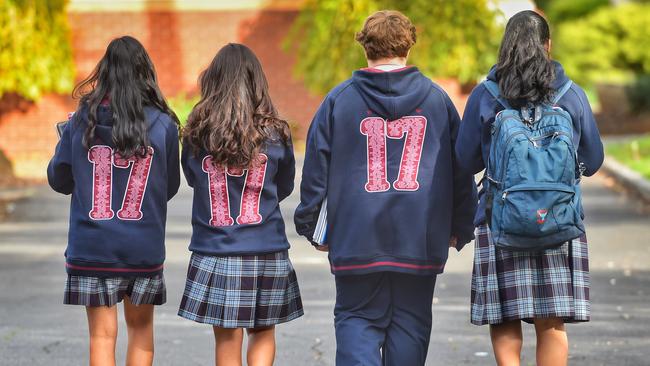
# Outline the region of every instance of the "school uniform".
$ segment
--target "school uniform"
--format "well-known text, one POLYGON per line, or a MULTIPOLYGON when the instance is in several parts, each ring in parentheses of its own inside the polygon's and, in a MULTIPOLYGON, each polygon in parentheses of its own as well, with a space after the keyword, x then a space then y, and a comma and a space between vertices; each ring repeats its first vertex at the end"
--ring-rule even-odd
MULTIPOLYGON (((472 300, 471 320, 475 325, 498 324, 512 320, 523 320, 531 323, 534 318, 560 317, 567 322, 588 321, 590 316, 589 290, 588 248, 585 234, 556 248, 534 253, 502 250, 494 246, 490 231, 486 224, 486 197, 483 189, 479 192, 480 202, 474 221, 477 231, 471 296, 472 300)), ((456 153, 460 165, 467 171, 475 174, 483 170, 488 159, 491 139, 491 127, 497 113, 505 109, 488 91, 482 83, 472 91, 467 103, 457 140, 456 153)), ((558 101, 557 105, 568 112, 573 122, 573 143, 577 146, 578 160, 584 167, 584 175, 591 176, 599 169, 603 160, 603 148, 595 120, 585 93, 579 86, 573 83, 570 88, 558 101)), ((554 89, 559 89, 569 80, 560 64, 554 61, 555 72, 554 89)), ((494 66, 487 77, 498 83, 494 66)))
POLYGON ((48 182, 55 191, 71 195, 70 218, 68 243, 65 253, 68 277, 64 303, 91 306, 112 306, 128 295, 134 304, 161 304, 165 302, 165 287, 163 275, 163 264, 165 257, 165 231, 167 203, 177 192, 180 181, 178 138, 178 128, 169 116, 155 108, 145 107, 144 112, 147 125, 149 146, 145 157, 125 159, 116 153, 112 137, 113 119, 109 105, 99 105, 97 112, 96 138, 89 150, 84 147, 82 141, 88 122, 88 109, 85 105, 67 122, 48 168, 48 182))
POLYGON ((301 188, 301 202, 294 215, 297 232, 312 241, 322 202, 327 198, 327 240, 331 272, 335 275, 337 291, 335 322, 337 341, 337 365, 424 364, 431 330, 431 304, 436 276, 444 270, 451 235, 458 237, 458 250, 473 238, 472 218, 476 208, 476 189, 472 176, 461 172, 456 166, 454 148, 460 119, 448 95, 415 67, 405 67, 386 72, 380 69, 363 69, 354 72, 352 78, 335 87, 327 96, 314 117, 308 133, 301 188))
POLYGON ((285 144, 277 139, 267 141, 255 163, 249 169, 231 169, 214 164, 210 155, 202 151, 195 153, 192 146, 184 145, 181 160, 187 182, 194 189, 192 216, 193 231, 189 248, 193 253, 189 265, 185 289, 178 314, 187 319, 224 328, 253 328, 270 326, 296 319, 304 314, 296 275, 287 252, 289 246, 279 205, 293 190, 295 171, 295 161, 291 143, 285 144))

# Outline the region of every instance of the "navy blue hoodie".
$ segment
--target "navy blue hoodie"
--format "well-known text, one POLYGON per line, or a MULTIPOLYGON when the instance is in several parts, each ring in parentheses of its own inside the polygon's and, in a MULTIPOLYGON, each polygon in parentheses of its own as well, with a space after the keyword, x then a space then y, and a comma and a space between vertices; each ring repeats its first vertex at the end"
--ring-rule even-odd
MULTIPOLYGON (((487 91, 484 85, 480 84, 472 92, 467 102, 459 132, 456 147, 456 153, 458 161, 465 170, 474 174, 481 172, 486 167, 484 162, 488 160, 491 140, 491 127, 497 113, 505 108, 487 91)), ((601 166, 604 158, 603 147, 595 120, 585 92, 574 82, 557 104, 569 113, 573 121, 574 133, 573 139, 575 146, 578 146, 578 159, 586 168, 584 175, 589 176, 593 175, 601 166)), ((569 80, 560 64, 554 61, 555 69, 555 79, 553 83, 553 88, 558 89, 569 80)), ((477 226, 485 222, 485 207, 484 192, 482 188, 479 194, 480 202, 474 223, 477 226)), ((497 83, 495 67, 493 67, 487 78, 497 83)))
POLYGON ((189 249, 194 252, 218 256, 271 253, 285 250, 289 247, 279 203, 293 191, 295 172, 295 162, 292 145, 268 140, 263 149, 258 164, 249 169, 225 169, 212 163, 209 155, 203 152, 194 157, 192 147, 184 145, 181 160, 187 182, 194 190, 192 216, 193 232, 189 249))
POLYGON ((379 72, 373 69, 355 71, 352 78, 335 87, 327 96, 316 113, 308 133, 301 188, 301 202, 295 213, 295 222, 298 233, 312 239, 321 204, 326 196, 328 216, 327 240, 331 270, 335 275, 358 274, 382 271, 393 271, 425 275, 441 273, 447 260, 450 236, 458 236, 459 248, 473 238, 472 218, 476 208, 476 187, 471 175, 462 173, 456 166, 454 148, 460 119, 455 108, 446 93, 413 66, 389 72, 379 72))
POLYGON ((113 153, 112 130, 112 114, 109 107, 100 106, 97 113, 96 140, 90 151, 83 146, 82 140, 87 124, 87 107, 74 114, 65 128, 48 167, 48 180, 51 187, 59 193, 72 194, 71 202, 68 244, 65 254, 67 273, 79 275, 107 277, 124 276, 153 276, 162 272, 165 255, 165 230, 167 203, 178 191, 180 179, 178 131, 177 126, 170 117, 157 109, 145 107, 145 112, 151 154, 149 158, 126 160, 113 153))

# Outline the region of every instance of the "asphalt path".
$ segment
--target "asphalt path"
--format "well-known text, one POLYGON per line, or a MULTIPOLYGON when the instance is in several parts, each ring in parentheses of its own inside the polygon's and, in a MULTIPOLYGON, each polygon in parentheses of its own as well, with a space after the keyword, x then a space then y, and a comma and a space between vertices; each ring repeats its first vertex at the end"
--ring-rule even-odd
MULTIPOLYGON (((87 329, 84 308, 62 305, 65 278, 63 251, 66 242, 69 199, 40 186, 34 196, 16 204, 10 217, 0 224, 0 365, 81 365, 87 363, 87 329)), ((586 179, 584 196, 590 251, 592 279, 592 322, 568 326, 571 365, 650 365, 650 216, 636 200, 612 189, 605 177, 586 179)), ((292 248, 290 254, 298 275, 305 308, 305 317, 277 327, 278 349, 276 365, 334 365, 335 342, 333 324, 334 284, 324 253, 318 252, 296 235, 290 218, 298 200, 296 192, 282 204, 292 248)), ((165 272, 168 289, 168 303, 157 308, 155 320, 156 344, 155 365, 208 365, 213 363, 213 341, 211 327, 190 322, 176 315, 182 293, 189 256, 187 248, 190 235, 191 189, 182 186, 181 193, 170 202, 167 236, 168 257, 165 272)), ((469 300, 473 250, 469 244, 461 253, 451 252, 446 272, 438 278, 433 305, 434 321, 427 365, 494 365, 487 327, 472 326, 469 322, 469 300)), ((526 326, 523 365, 534 365, 534 333, 531 326, 526 326)), ((118 347, 119 364, 124 364, 126 332, 122 321, 118 347)))

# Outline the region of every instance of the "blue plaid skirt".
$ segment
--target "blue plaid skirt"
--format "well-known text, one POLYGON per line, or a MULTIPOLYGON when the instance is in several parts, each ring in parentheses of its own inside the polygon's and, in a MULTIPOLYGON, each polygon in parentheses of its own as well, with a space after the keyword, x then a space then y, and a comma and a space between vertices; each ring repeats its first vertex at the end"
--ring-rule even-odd
POLYGON ((146 304, 161 305, 166 302, 166 288, 163 275, 159 274, 154 277, 113 277, 107 278, 73 275, 68 275, 64 293, 64 304, 91 306, 112 306, 122 301, 126 295, 128 296, 132 304, 139 305, 146 304))
POLYGON ((194 321, 224 328, 254 328, 270 326, 295 319, 303 315, 303 311, 299 288, 295 272, 286 250, 281 252, 258 255, 232 256, 212 256, 193 253, 189 265, 186 284, 178 315, 194 321))
POLYGON ((560 246, 540 253, 517 252, 498 249, 494 246, 487 224, 477 227, 471 294, 471 322, 476 325, 497 324, 513 320, 522 320, 530 323, 536 318, 547 318, 554 317, 561 318, 566 322, 582 322, 589 321, 590 315, 589 292, 588 245, 585 235, 560 246))

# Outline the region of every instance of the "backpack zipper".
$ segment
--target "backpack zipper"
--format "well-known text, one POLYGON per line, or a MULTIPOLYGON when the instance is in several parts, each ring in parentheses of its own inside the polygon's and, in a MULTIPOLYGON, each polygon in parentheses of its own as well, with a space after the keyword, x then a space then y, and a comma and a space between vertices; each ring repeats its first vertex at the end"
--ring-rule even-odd
MULTIPOLYGON (((519 135, 525 135, 526 133, 522 131, 513 134, 508 137, 505 144, 506 148, 507 148, 511 140, 515 137, 519 135)), ((506 159, 509 155, 508 153, 505 153, 502 158, 502 166, 501 164, 502 170, 506 159)), ((500 178, 500 182, 503 183, 504 173, 505 175, 505 170, 501 172, 500 178)))
MULTIPOLYGON (((528 138, 529 142, 530 140, 536 148, 537 146, 535 141, 545 138, 550 137, 555 137, 563 135, 571 139, 571 137, 568 133, 561 131, 556 131, 552 134, 549 134, 539 137, 532 139, 528 138)), ((511 140, 516 136, 522 134, 526 134, 525 132, 521 131, 513 134, 509 136, 505 143, 506 147, 507 147, 511 140)), ((506 159, 510 154, 504 154, 501 167, 503 167, 506 159)), ((501 172, 500 180, 502 183, 504 178, 505 170, 501 172)), ((573 151, 576 152, 572 141, 570 146, 573 151)))
POLYGON ((503 191, 502 196, 502 200, 505 201, 507 197, 510 192, 525 191, 559 191, 567 193, 576 193, 568 188, 563 189, 562 187, 555 187, 553 186, 549 187, 547 186, 533 185, 529 187, 521 188, 515 188, 518 186, 516 185, 508 189, 503 191))

